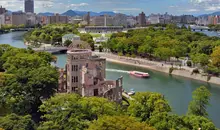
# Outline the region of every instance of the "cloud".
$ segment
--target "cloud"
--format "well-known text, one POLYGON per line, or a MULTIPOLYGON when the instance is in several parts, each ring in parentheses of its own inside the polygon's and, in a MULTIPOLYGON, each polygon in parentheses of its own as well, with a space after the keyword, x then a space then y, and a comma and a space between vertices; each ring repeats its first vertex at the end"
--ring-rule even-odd
POLYGON ((90 4, 86 3, 81 3, 77 4, 71 4, 68 6, 72 7, 76 7, 87 6, 90 4))
POLYGON ((201 10, 196 9, 189 9, 184 11, 189 12, 197 12, 201 10))
POLYGON ((205 11, 215 11, 220 9, 220 0, 190 0, 191 3, 195 6, 199 8, 204 10, 205 11))
POLYGON ((112 10, 119 11, 140 11, 142 9, 138 8, 117 8, 112 10))
POLYGON ((172 8, 178 8, 180 6, 174 5, 172 5, 168 7, 172 8))

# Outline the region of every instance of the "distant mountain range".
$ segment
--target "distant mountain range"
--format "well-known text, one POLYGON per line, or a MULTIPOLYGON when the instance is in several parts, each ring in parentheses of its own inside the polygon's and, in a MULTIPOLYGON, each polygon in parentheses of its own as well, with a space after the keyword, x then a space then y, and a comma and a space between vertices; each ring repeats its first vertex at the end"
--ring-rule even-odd
MULTIPOLYGON (((60 15, 73 16, 83 16, 89 12, 87 11, 79 11, 69 10, 65 12, 60 15)), ((90 16, 98 16, 106 14, 112 16, 116 14, 116 13, 109 11, 104 11, 102 12, 90 12, 90 16)), ((46 12, 44 13, 39 13, 39 15, 47 16, 51 16, 55 14, 50 12, 46 12)))
POLYGON ((208 14, 204 14, 198 16, 200 17, 212 15, 220 15, 220 11, 219 11, 212 13, 208 14))

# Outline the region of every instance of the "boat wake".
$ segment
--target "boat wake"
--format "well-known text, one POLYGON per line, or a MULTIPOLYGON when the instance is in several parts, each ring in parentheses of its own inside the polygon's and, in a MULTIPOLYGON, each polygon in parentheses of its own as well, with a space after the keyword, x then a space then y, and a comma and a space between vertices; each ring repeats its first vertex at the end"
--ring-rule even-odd
POLYGON ((106 71, 111 72, 126 73, 129 73, 129 71, 122 70, 112 69, 106 69, 106 71))

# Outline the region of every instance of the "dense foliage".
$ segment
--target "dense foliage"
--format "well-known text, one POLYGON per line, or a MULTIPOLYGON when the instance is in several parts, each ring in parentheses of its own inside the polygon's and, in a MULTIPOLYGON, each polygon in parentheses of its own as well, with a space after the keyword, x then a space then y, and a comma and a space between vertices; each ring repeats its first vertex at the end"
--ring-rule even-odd
POLYGON ((132 57, 138 56, 152 58, 166 61, 173 57, 177 58, 189 56, 195 64, 199 65, 207 72, 214 74, 219 74, 220 71, 219 62, 220 59, 219 54, 220 39, 216 37, 209 37, 204 34, 191 32, 191 30, 186 28, 179 28, 174 25, 167 25, 166 29, 161 27, 157 28, 149 27, 148 29, 134 30, 130 30, 126 33, 121 32, 113 34, 108 42, 107 47, 111 52, 121 54, 119 55, 134 56, 132 57), (208 59, 213 59, 211 60, 208 59))
POLYGON ((5 129, 3 130, 35 130, 36 128, 35 123, 31 120, 31 116, 19 116, 15 114, 11 114, 9 115, 8 115, 4 117, 0 117, 0 129, 3 128, 5 129))
POLYGON ((44 26, 41 28, 35 28, 34 30, 30 31, 29 32, 25 34, 25 39, 26 41, 36 43, 36 42, 52 44, 51 43, 61 42, 62 40, 62 36, 66 34, 72 33, 74 34, 78 34, 77 26, 75 26, 71 24, 50 24, 45 26, 44 26))
POLYGON ((207 117, 208 115, 208 114, 206 110, 207 105, 209 105, 209 101, 211 94, 204 86, 202 87, 201 87, 197 89, 193 92, 193 99, 190 104, 189 106, 189 110, 188 112, 193 115, 207 117))
POLYGON ((11 112, 20 115, 25 115, 30 114, 36 121, 39 120, 40 115, 39 111, 39 107, 42 103, 42 99, 47 99, 55 93, 58 86, 58 73, 55 67, 51 67, 51 63, 54 59, 52 55, 48 53, 44 52, 35 52, 29 49, 20 49, 14 48, 8 45, 0 45, 0 70, 4 73, 1 73, 3 79, 1 79, 0 94, 0 109, 6 109, 9 114, 11 112))
MULTIPOLYGON (((38 47, 39 47, 41 43, 56 45, 61 46, 62 44, 62 36, 64 36, 66 34, 75 34, 79 35, 81 40, 84 41, 89 44, 92 50, 94 51, 94 43, 93 38, 89 33, 79 34, 78 30, 77 29, 78 26, 77 25, 69 24, 51 24, 44 26, 40 28, 36 28, 26 33, 24 37, 26 41, 31 45, 29 46, 38 47)), ((66 42, 65 40, 64 46, 68 46, 73 42, 69 40, 68 40, 66 42)))
POLYGON ((133 99, 128 101, 128 107, 108 101, 107 99, 98 97, 82 97, 76 94, 55 94, 58 84, 58 74, 56 68, 51 66, 51 64, 55 59, 51 54, 44 52, 35 52, 30 49, 19 49, 6 45, 0 45, 0 97, 0 129, 11 130, 81 130, 85 129, 94 130, 143 130, 169 130, 173 129, 198 130, 199 128, 207 130, 216 130, 215 126, 207 117, 206 107, 209 101, 210 93, 205 87, 198 88, 193 94, 193 99, 189 106, 188 114, 184 116, 180 116, 171 114, 172 110, 168 102, 162 94, 150 92, 135 93, 137 94, 131 98, 133 99))

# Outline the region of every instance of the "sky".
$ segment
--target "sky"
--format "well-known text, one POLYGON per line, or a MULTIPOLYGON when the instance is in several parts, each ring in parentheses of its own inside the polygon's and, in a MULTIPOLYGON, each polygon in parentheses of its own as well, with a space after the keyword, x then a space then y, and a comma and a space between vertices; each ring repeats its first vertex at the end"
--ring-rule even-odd
MULTIPOLYGON (((83 11, 92 11, 96 12, 107 11, 113 11, 119 13, 123 13, 127 14, 136 15, 141 12, 143 11, 144 12, 148 15, 152 13, 163 13, 167 12, 174 15, 191 14, 196 15, 209 13, 217 11, 220 11, 220 0, 35 0, 35 13, 44 12, 62 13, 70 9, 74 10, 83 11)), ((0 4, 8 10, 14 11, 23 10, 24 8, 24 0, 0 0, 0 4)))

